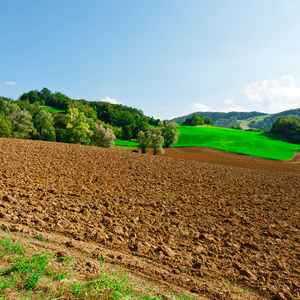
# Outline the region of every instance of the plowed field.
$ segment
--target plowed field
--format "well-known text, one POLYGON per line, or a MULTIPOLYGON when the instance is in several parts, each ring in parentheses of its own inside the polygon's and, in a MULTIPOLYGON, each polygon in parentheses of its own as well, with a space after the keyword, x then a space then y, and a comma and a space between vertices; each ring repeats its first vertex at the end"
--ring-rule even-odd
POLYGON ((129 272, 159 283, 182 288, 196 294, 200 299, 270 299, 272 295, 279 299, 297 299, 300 295, 300 164, 296 162, 279 162, 240 156, 207 149, 196 148, 186 149, 167 149, 165 156, 144 155, 124 151, 77 145, 24 140, 0 139, 0 228, 30 235, 33 230, 53 237, 54 242, 46 246, 65 251, 85 251, 95 258, 105 255, 111 264, 125 266, 129 272))

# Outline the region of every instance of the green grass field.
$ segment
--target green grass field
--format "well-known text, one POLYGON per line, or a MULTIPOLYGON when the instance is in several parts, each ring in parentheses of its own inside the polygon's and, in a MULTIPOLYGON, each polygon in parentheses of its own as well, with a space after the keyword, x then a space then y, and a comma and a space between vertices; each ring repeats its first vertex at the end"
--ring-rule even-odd
POLYGON ((300 145, 289 143, 281 140, 275 136, 267 132, 250 132, 217 127, 206 126, 194 127, 184 126, 180 125, 180 134, 178 143, 173 146, 178 147, 207 147, 240 154, 278 160, 285 160, 290 159, 294 156, 295 152, 300 150, 300 145))
POLYGON ((115 145, 116 147, 131 148, 136 148, 140 145, 136 142, 130 141, 125 140, 127 141, 119 140, 115 140, 115 145))
POLYGON ((52 107, 46 106, 39 106, 42 108, 49 111, 54 112, 63 112, 66 110, 59 110, 52 107))

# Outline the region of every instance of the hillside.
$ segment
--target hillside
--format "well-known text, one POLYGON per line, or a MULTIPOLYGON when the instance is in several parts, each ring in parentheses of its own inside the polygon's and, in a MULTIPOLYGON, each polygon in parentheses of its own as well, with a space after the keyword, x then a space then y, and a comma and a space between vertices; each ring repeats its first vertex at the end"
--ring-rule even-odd
POLYGON ((278 117, 283 117, 300 118, 300 108, 298 109, 294 109, 267 116, 265 119, 260 122, 250 122, 249 125, 251 128, 255 128, 265 130, 270 130, 272 126, 272 124, 276 121, 278 117))
MULTIPOLYGON (((264 130, 270 130, 273 124, 279 116, 294 117, 300 117, 300 108, 298 109, 294 109, 285 111, 275 114, 269 114, 253 111, 255 112, 230 112, 226 113, 220 112, 196 112, 197 115, 201 115, 204 117, 210 117, 215 124, 215 126, 222 127, 230 128, 232 126, 236 126, 241 125, 245 129, 252 128, 264 130)), ((185 122, 185 119, 192 117, 193 113, 188 115, 176 118, 169 120, 179 123, 185 122)))
MULTIPOLYGON (((227 112, 229 113, 221 112, 196 112, 197 115, 202 115, 203 117, 207 117, 212 119, 212 120, 215 124, 215 126, 221 127, 225 127, 229 128, 232 126, 237 126, 238 124, 238 120, 245 120, 260 116, 264 116, 268 114, 253 111, 255 112, 227 112)), ((176 118, 171 119, 170 121, 174 121, 175 122, 180 123, 184 122, 187 118, 191 118, 192 117, 194 113, 188 115, 176 118)))
POLYGON ((300 145, 286 142, 281 139, 277 136, 268 132, 251 132, 211 126, 201 126, 197 127, 191 126, 181 126, 179 127, 180 133, 178 142, 173 146, 178 147, 207 147, 227 151, 229 152, 271 159, 284 160, 291 159, 296 152, 300 152, 300 145))
POLYGON ((134 108, 119 104, 114 104, 104 101, 89 101, 82 99, 79 100, 73 99, 59 92, 51 92, 47 87, 40 90, 32 90, 21 95, 18 100, 13 100, 9 98, 0 96, 0 122, 4 117, 6 130, 0 130, 0 137, 26 138, 62 142, 73 142, 74 133, 72 129, 78 130, 75 124, 82 124, 81 128, 75 135, 88 137, 82 139, 81 143, 92 145, 97 145, 96 141, 91 138, 97 135, 95 128, 98 126, 93 123, 101 124, 109 127, 117 138, 126 140, 136 138, 139 131, 144 131, 148 129, 149 125, 158 125, 159 119, 145 116, 140 109, 134 108), (43 110, 48 110, 48 114, 42 113, 43 110), (70 122, 70 118, 73 119, 73 126, 70 122), (86 127, 86 131, 81 129, 86 127))
POLYGON ((25 140, 0 139, 0 187, 0 225, 2 229, 32 237, 33 233, 52 237, 53 242, 47 247, 70 253, 81 252, 85 259, 78 267, 84 267, 85 272, 95 275, 97 268, 86 260, 105 257, 110 266, 123 266, 131 273, 160 285, 192 292, 200 299, 268 299, 276 295, 277 299, 294 299, 300 296, 299 252, 300 220, 300 171, 298 163, 274 162, 258 159, 246 157, 245 164, 235 162, 243 160, 243 156, 225 155, 223 161, 210 161, 208 152, 206 162, 202 162, 159 156, 154 156, 89 146, 25 140))

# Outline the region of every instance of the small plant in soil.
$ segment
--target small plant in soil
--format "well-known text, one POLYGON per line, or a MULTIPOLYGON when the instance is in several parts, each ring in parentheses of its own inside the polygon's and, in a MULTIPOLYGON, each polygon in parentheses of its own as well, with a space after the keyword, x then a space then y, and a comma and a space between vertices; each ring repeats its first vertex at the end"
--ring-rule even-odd
POLYGON ((42 235, 40 234, 41 235, 36 235, 32 237, 40 241, 48 243, 52 241, 49 239, 48 239, 42 235))

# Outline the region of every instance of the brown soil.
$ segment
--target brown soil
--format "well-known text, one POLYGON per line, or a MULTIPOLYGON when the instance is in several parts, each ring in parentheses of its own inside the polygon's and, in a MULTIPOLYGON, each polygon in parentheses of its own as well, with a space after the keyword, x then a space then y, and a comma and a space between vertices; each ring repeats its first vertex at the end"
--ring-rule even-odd
POLYGON ((62 251, 87 253, 96 258, 107 254, 111 264, 125 266, 129 272, 167 286, 178 287, 191 291, 203 299, 269 299, 273 294, 279 299, 296 299, 300 297, 300 164, 293 162, 279 162, 240 156, 203 148, 167 149, 165 156, 143 155, 131 152, 76 145, 24 140, 0 139, 0 225, 2 229, 32 235, 33 229, 55 241, 45 246, 62 251))
POLYGON ((283 172, 281 171, 300 173, 300 154, 296 154, 293 159, 285 161, 278 161, 252 157, 234 154, 218 150, 202 147, 188 147, 186 148, 169 148, 165 149, 165 156, 176 158, 180 158, 188 160, 194 160, 202 162, 214 163, 223 165, 232 166, 244 167, 244 168, 260 170, 262 169, 266 170, 283 172), (298 164, 296 166, 293 164, 298 164))

